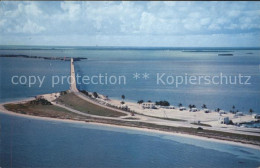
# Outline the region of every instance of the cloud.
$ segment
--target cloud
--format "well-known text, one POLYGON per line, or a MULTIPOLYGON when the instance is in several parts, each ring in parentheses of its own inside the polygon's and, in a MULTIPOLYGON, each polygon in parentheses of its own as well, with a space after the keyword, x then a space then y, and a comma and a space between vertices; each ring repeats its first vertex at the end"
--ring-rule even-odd
POLYGON ((78 15, 79 15, 81 11, 81 7, 80 4, 78 4, 74 2, 68 1, 64 1, 66 2, 61 2, 61 10, 62 8, 65 13, 63 16, 63 19, 70 19, 75 20, 73 19, 78 19, 78 15))
POLYGON ((27 22, 22 25, 17 25, 12 29, 8 29, 9 32, 21 33, 25 33, 34 34, 39 33, 45 30, 46 29, 42 26, 39 26, 39 25, 35 23, 30 20, 27 21, 27 22))
MULTIPOLYGON (((137 37, 151 39, 151 43, 157 41, 152 37, 157 37, 158 44, 163 40, 158 37, 176 38, 175 40, 181 43, 181 39, 187 39, 183 36, 207 36, 212 39, 214 37, 210 35, 224 34, 228 35, 241 34, 245 34, 249 33, 254 34, 260 33, 260 3, 256 2, 198 2, 192 1, 188 2, 184 1, 178 2, 162 2, 158 1, 146 2, 129 2, 125 1, 121 2, 94 2, 79 2, 75 1, 71 2, 67 1, 63 2, 58 1, 54 2, 49 1, 47 2, 1 2, 0 18, 0 30, 1 36, 14 36, 18 34, 25 37, 29 35, 41 35, 45 37, 58 36, 62 37, 67 36, 67 40, 71 36, 80 38, 94 36, 97 38, 102 37, 106 37, 105 39, 125 39, 124 37, 137 37)), ((83 38, 78 41, 85 41, 83 38)), ((256 38, 255 42, 260 42, 256 38)), ((127 43, 125 40, 123 43, 127 43)))

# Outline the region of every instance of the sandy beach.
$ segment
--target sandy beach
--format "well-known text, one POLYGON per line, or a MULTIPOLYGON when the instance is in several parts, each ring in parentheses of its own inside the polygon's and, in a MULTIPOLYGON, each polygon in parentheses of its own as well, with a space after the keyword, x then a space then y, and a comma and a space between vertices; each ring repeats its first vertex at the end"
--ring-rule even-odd
MULTIPOLYGON (((34 116, 16 113, 6 110, 3 106, 3 104, 0 104, 0 113, 10 115, 10 116, 21 117, 29 119, 38 120, 48 121, 61 122, 79 124, 89 124, 99 126, 127 129, 155 133, 168 135, 179 136, 187 138, 191 138, 196 139, 208 141, 222 143, 233 145, 246 147, 255 149, 260 150, 260 146, 248 144, 241 143, 224 140, 210 138, 197 136, 193 135, 178 133, 161 131, 159 130, 154 130, 145 128, 131 127, 115 125, 109 124, 99 123, 80 121, 64 119, 61 119, 45 117, 34 116)), ((16 101, 11 103, 20 103, 25 101, 23 100, 21 101, 16 101)), ((32 99, 33 98, 29 98, 28 100, 32 99)))

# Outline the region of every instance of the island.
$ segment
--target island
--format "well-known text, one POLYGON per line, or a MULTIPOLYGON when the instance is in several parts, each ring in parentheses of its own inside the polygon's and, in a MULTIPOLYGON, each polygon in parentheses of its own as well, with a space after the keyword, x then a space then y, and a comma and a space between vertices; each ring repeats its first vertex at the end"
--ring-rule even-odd
MULTIPOLYGON (((109 99, 108 96, 103 95, 96 92, 91 92, 84 90, 78 90, 74 81, 71 85, 69 90, 53 93, 40 95, 24 100, 0 104, 0 111, 5 113, 23 116, 34 117, 42 117, 45 119, 52 119, 81 122, 86 123, 96 123, 123 127, 147 130, 152 131, 161 131, 174 134, 186 135, 206 138, 210 140, 219 140, 242 144, 251 145, 258 148, 260 147, 260 129, 240 127, 239 124, 247 122, 259 122, 258 116, 249 115, 233 112, 225 112, 219 109, 213 111, 206 108, 206 105, 203 105, 202 110, 197 109, 194 105, 190 105, 189 108, 183 107, 181 103, 178 107, 171 106, 166 100, 154 102, 150 101, 145 102, 141 100, 135 103, 125 101, 125 95, 122 95, 122 100, 109 99)), ((75 78, 74 59, 71 57, 71 78, 75 78)))
MULTIPOLYGON (((49 57, 39 56, 35 56, 23 55, 19 54, 21 55, 0 55, 0 57, 7 57, 11 58, 9 57, 17 58, 15 57, 26 58, 40 59, 51 60, 55 60, 70 61, 71 59, 71 57, 49 57)), ((88 58, 82 57, 76 57, 72 59, 74 59, 74 61, 80 61, 88 58)))

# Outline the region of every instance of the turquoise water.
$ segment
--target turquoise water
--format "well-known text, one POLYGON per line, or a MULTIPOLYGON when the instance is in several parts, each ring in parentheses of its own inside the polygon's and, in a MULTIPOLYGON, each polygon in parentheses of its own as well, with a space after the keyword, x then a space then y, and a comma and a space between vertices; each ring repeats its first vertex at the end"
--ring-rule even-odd
MULTIPOLYGON (((143 49, 91 48, 71 48, 35 47, 30 50, 26 47, 0 47, 0 54, 19 54, 43 56, 78 56, 85 57, 89 59, 75 63, 76 72, 80 75, 95 75, 99 73, 104 73, 127 76, 127 85, 78 85, 79 88, 102 93, 118 99, 124 94, 128 100, 135 101, 140 99, 149 100, 168 100, 171 104, 176 105, 181 101, 184 105, 195 104, 199 107, 203 102, 213 109, 217 107, 229 110, 233 104, 242 111, 246 112, 250 106, 255 112, 259 112, 260 106, 259 70, 260 56, 259 50, 251 49, 244 50, 230 49, 234 57, 219 57, 215 49, 192 52, 184 52, 180 49, 155 49, 147 48, 143 49), (235 74, 240 73, 252 75, 252 85, 246 87, 238 86, 184 85, 178 88, 171 86, 158 86, 154 84, 155 77, 152 75, 157 72, 161 72, 169 74, 181 74, 185 73, 196 74, 215 74, 221 72, 228 74, 235 74), (150 80, 134 81, 132 75, 136 72, 145 72, 150 73, 150 80)), ((82 124, 76 124, 28 119, 0 114, 1 130, 0 167, 124 167, 245 167, 255 167, 260 166, 259 150, 236 146, 181 137, 115 128, 82 124)), ((0 102, 4 102, 34 96, 40 94, 55 92, 69 89, 69 85, 65 83, 51 87, 51 75, 70 75, 70 62, 35 59, 15 58, 0 58, 0 102), (32 75, 47 76, 42 87, 25 85, 11 85, 11 79, 12 75, 32 75)), ((228 49, 218 49, 225 53, 228 49)))
MULTIPOLYGON (((85 75, 91 76, 100 74, 117 75, 122 75, 126 76, 126 85, 94 85, 80 84, 77 88, 99 92, 113 98, 120 99, 123 93, 127 100, 135 102, 140 99, 153 101, 166 100, 175 106, 181 103, 185 106, 191 104, 195 104, 199 109, 204 103, 210 109, 220 108, 227 111, 231 110, 232 106, 235 105, 236 109, 245 113, 251 108, 257 113, 260 113, 260 67, 260 50, 255 48, 157 48, 134 48, 84 47, 42 47, 0 46, 0 54, 20 54, 42 56, 59 56, 86 57, 89 59, 75 63, 76 73, 82 76, 85 75), (208 75, 212 76, 222 74, 226 75, 237 76, 241 74, 245 76, 251 76, 250 81, 251 85, 213 85, 199 84, 193 85, 189 84, 178 85, 156 85, 156 73, 164 73, 167 75, 208 75), (148 80, 137 80, 133 79, 133 74, 137 72, 141 74, 146 73, 150 74, 148 80), (218 56, 219 53, 230 53, 234 55, 230 57, 218 56)), ((64 90, 70 87, 66 84, 58 85, 54 88, 50 88, 50 82, 43 88, 28 88, 28 86, 12 86, 10 77, 16 73, 28 75, 33 74, 38 75, 69 75, 69 63, 61 61, 39 60, 33 60, 4 58, 0 58, 2 79, 1 88, 2 95, 0 101, 7 101, 7 99, 17 98, 23 95, 18 93, 23 89, 26 90, 26 96, 33 96, 37 93, 45 93, 56 90, 64 90)))
POLYGON ((210 168, 219 167, 235 168, 256 167, 260 165, 260 151, 243 147, 193 139, 156 133, 150 133, 125 129, 93 125, 68 123, 21 118, 0 114, 1 122, 1 167, 95 167, 193 167, 206 167, 210 168))

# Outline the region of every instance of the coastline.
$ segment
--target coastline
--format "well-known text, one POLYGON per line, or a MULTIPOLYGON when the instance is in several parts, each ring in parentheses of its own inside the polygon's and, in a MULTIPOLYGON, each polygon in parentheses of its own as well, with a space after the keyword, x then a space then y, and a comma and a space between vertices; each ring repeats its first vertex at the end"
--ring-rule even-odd
POLYGON ((8 115, 17 117, 21 117, 29 119, 39 120, 46 121, 62 122, 66 123, 83 124, 87 124, 99 126, 103 126, 115 128, 126 129, 135 131, 137 130, 138 131, 152 133, 168 135, 175 136, 180 136, 186 138, 196 139, 206 141, 219 143, 233 145, 238 146, 255 149, 260 150, 260 146, 249 144, 247 144, 239 142, 224 140, 213 138, 198 136, 189 134, 173 132, 168 132, 159 130, 144 128, 135 127, 119 125, 109 124, 105 123, 93 122, 89 122, 74 120, 66 119, 62 119, 46 117, 34 116, 25 114, 21 114, 9 111, 5 109, 4 110, 3 104, 0 104, 0 113, 8 115))

